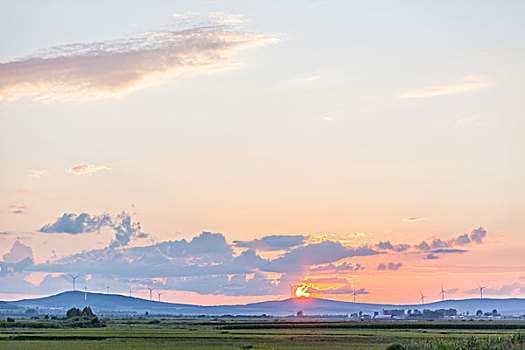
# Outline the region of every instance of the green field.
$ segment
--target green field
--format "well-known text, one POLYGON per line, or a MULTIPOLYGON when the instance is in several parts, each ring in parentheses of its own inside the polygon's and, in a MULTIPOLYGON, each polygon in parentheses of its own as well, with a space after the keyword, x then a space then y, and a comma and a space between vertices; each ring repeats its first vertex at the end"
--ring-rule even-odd
MULTIPOLYGON (((7 326, 5 322, 0 328, 0 349, 242 349, 384 349, 393 343, 408 344, 412 343, 423 344, 428 340, 443 339, 453 342, 467 339, 472 336, 483 338, 514 334, 525 327, 523 322, 371 322, 292 321, 284 319, 254 319, 250 320, 224 319, 148 319, 144 320, 108 319, 104 328, 34 328, 26 326, 52 326, 53 322, 35 321, 26 321, 23 327, 18 327, 23 324, 16 322, 11 326, 7 326)), ((410 349, 421 348, 418 344, 410 349)), ((511 349, 521 349, 524 347, 516 347, 511 349)))

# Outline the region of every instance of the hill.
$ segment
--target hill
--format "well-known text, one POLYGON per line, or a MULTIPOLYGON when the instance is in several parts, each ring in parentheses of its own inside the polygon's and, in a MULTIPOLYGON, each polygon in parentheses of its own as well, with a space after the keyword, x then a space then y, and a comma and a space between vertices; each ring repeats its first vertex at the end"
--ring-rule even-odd
POLYGON ((313 298, 307 299, 288 299, 280 301, 268 301, 243 305, 231 305, 207 306, 161 302, 115 294, 87 293, 76 291, 69 291, 47 297, 9 302, 9 306, 54 310, 59 313, 73 307, 82 308, 89 305, 95 313, 133 313, 142 314, 147 311, 151 314, 190 315, 259 315, 264 314, 278 316, 284 316, 294 314, 298 311, 311 315, 348 314, 360 311, 371 314, 387 309, 444 309, 455 308, 459 313, 466 312, 473 314, 480 309, 485 312, 495 309, 504 315, 525 314, 525 299, 477 299, 449 300, 421 305, 422 304, 403 305, 356 303, 313 298))

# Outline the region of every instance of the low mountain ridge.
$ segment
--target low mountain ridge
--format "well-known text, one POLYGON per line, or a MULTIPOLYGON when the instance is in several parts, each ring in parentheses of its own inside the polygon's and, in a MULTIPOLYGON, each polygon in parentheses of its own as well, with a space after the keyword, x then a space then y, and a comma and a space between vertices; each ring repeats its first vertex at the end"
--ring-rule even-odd
POLYGON ((146 312, 153 314, 188 315, 260 315, 264 314, 276 316, 295 315, 299 310, 308 315, 340 315, 349 314, 361 311, 370 314, 387 309, 420 309, 445 309, 454 308, 460 313, 468 312, 474 315, 480 308, 484 312, 489 312, 495 309, 500 313, 506 315, 525 314, 525 299, 493 299, 489 298, 479 299, 448 300, 425 304, 398 305, 394 304, 381 304, 359 303, 313 298, 307 299, 289 299, 277 301, 267 301, 242 305, 226 305, 208 306, 162 302, 155 301, 115 294, 107 294, 76 291, 69 291, 46 297, 8 302, 12 306, 31 308, 41 308, 55 310, 59 313, 73 307, 82 308, 89 305, 95 313, 131 313, 142 314, 146 312))

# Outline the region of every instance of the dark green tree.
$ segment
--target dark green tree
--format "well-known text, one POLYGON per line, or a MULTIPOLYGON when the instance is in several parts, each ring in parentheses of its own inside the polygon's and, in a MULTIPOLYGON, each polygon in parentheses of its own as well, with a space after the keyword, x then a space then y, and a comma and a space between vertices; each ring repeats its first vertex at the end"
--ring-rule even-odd
POLYGON ((67 318, 80 317, 81 315, 81 311, 77 308, 72 308, 67 311, 66 316, 67 318))
POLYGON ((90 307, 88 306, 86 306, 82 311, 81 315, 84 317, 88 317, 90 318, 95 316, 90 307))

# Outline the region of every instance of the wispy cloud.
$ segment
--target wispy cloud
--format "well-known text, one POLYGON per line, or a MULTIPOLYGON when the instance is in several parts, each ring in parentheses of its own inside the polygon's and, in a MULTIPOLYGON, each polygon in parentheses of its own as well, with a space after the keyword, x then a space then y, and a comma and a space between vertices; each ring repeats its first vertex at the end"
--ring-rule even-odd
POLYGON ((22 214, 25 212, 26 206, 27 205, 21 204, 11 204, 10 206, 9 204, 9 208, 11 212, 11 213, 16 214, 22 214))
POLYGON ((401 98, 414 98, 429 97, 454 94, 461 93, 478 89, 487 87, 488 83, 483 78, 477 77, 467 77, 456 83, 445 85, 439 85, 415 90, 409 91, 401 95, 401 98))
POLYGON ((122 39, 102 42, 78 43, 54 47, 32 56, 0 64, 0 100, 16 99, 24 96, 37 97, 72 97, 95 98, 124 93, 152 84, 160 78, 200 67, 206 67, 228 59, 237 50, 276 42, 276 38, 270 35, 251 32, 244 29, 242 17, 218 13, 205 16, 190 15, 181 23, 177 23, 177 28, 167 28, 122 39))
POLYGON ((74 174, 77 175, 83 175, 95 173, 102 170, 109 170, 111 169, 105 166, 95 165, 86 164, 82 164, 80 165, 74 166, 68 169, 68 173, 74 174))
POLYGON ((476 115, 472 115, 470 116, 464 117, 456 122, 456 125, 461 126, 465 126, 470 125, 479 126, 484 125, 484 123, 481 119, 481 116, 477 114, 476 115))
POLYGON ((46 174, 49 171, 45 170, 28 170, 29 174, 28 176, 31 177, 38 178, 42 175, 46 174))
POLYGON ((406 218, 402 219, 402 221, 407 222, 417 222, 426 221, 427 219, 428 218, 420 217, 409 217, 411 218, 406 218))
POLYGON ((19 189, 15 191, 18 193, 18 194, 34 196, 39 196, 39 193, 37 192, 26 189, 19 189))

